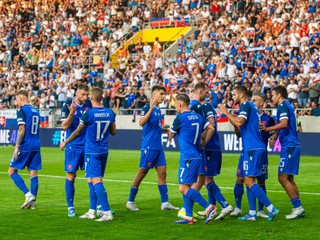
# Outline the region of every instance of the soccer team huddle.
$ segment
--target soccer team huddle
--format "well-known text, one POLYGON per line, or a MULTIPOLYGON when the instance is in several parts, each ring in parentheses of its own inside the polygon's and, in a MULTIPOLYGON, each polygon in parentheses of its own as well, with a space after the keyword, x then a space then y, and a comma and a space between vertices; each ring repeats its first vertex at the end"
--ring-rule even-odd
MULTIPOLYGON (((161 210, 178 210, 178 219, 174 224, 193 224, 198 219, 205 219, 206 225, 213 219, 220 220, 229 214, 241 220, 255 221, 259 217, 273 220, 279 212, 266 195, 265 181, 268 177, 268 168, 267 145, 273 146, 278 137, 281 145, 278 179, 288 195, 293 206, 292 212, 285 216, 287 220, 304 217, 305 212, 302 207, 297 186, 293 177, 298 174, 300 157, 300 143, 298 139, 294 109, 287 100, 287 91, 282 85, 272 89, 272 101, 278 106, 276 121, 262 110, 264 99, 262 95, 254 95, 249 100, 249 94, 245 86, 235 86, 232 96, 235 102, 241 104, 237 115, 231 114, 223 104, 218 105, 220 112, 226 115, 233 126, 236 135, 242 138, 243 147, 239 159, 236 182, 234 188, 235 208, 226 200, 213 178, 220 174, 222 158, 221 147, 217 130, 216 111, 207 100, 209 89, 206 83, 200 81, 195 85, 191 101, 187 94, 181 93, 175 97, 175 106, 178 113, 170 128, 162 124, 163 115, 158 105, 164 100, 166 88, 157 85, 152 88, 152 96, 150 102, 142 108, 139 124, 142 128, 141 156, 138 172, 133 180, 126 206, 127 210, 138 211, 135 200, 140 184, 150 169, 155 168, 158 176, 158 187, 161 198, 161 210), (183 197, 183 206, 174 207, 168 200, 168 190, 166 180, 166 160, 161 140, 162 132, 168 132, 170 142, 176 135, 180 146, 180 165, 178 171, 179 190, 183 197), (245 183, 250 212, 242 216, 241 202, 244 191, 245 183), (202 206, 204 211, 194 213, 193 206, 195 202, 202 206), (199 191, 205 185, 209 199, 204 198, 199 191), (216 202, 221 206, 220 214, 217 213, 216 202), (258 199, 258 211, 256 207, 256 199, 258 199), (265 205, 267 212, 263 212, 265 205)), ((60 149, 65 151, 65 166, 66 178, 65 187, 68 210, 67 217, 76 217, 74 202, 76 172, 80 169, 85 170, 89 191, 90 206, 88 211, 79 217, 99 221, 112 221, 115 213, 110 209, 107 193, 102 180, 107 165, 109 134, 116 135, 116 116, 113 111, 102 106, 103 91, 99 88, 92 88, 89 100, 89 86, 80 83, 73 99, 66 103, 62 109, 62 128, 67 131, 67 139, 60 144, 60 149)), ((25 200, 21 208, 36 208, 36 200, 38 189, 37 171, 42 168, 40 149, 39 127, 40 117, 38 110, 28 103, 28 93, 22 89, 16 95, 18 107, 17 120, 19 128, 17 140, 8 171, 9 175, 15 184, 25 195, 25 200), (17 171, 28 167, 31 183, 29 189, 17 171)))

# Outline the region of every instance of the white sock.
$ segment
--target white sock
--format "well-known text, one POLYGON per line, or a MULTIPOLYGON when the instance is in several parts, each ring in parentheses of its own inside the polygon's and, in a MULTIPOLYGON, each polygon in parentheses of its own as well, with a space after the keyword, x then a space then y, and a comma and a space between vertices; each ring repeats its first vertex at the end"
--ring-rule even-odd
POLYGON ((272 204, 267 207, 268 211, 268 212, 272 212, 272 211, 274 207, 272 204))
POLYGON ((25 194, 26 198, 33 196, 31 195, 33 194, 29 191, 25 194))
POLYGON ((256 211, 254 210, 249 210, 249 214, 252 215, 256 215, 256 211))

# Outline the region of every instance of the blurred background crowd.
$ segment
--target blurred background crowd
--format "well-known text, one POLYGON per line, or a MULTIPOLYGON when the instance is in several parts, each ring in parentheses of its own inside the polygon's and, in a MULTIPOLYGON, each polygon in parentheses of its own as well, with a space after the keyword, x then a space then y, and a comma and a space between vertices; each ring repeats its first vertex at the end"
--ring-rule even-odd
POLYGON ((73 97, 79 83, 86 83, 90 86, 97 86, 104 89, 104 106, 121 109, 120 114, 132 114, 132 110, 141 108, 149 101, 153 84, 164 85, 167 90, 167 96, 161 107, 168 109, 174 114, 174 98, 180 91, 192 95, 193 85, 199 81, 205 81, 211 89, 208 99, 215 108, 220 102, 231 108, 237 108, 232 99, 232 88, 237 85, 245 85, 251 94, 262 93, 266 99, 266 108, 274 108, 271 98, 271 88, 280 84, 287 88, 289 100, 301 115, 315 115, 320 111, 311 111, 319 108, 320 82, 320 1, 296 0, 155 0, 138 0, 134 1, 122 0, 70 0, 66 1, 48 0, 18 1, 0 0, 0 109, 14 108, 15 102, 14 96, 17 90, 24 89, 29 90, 31 102, 41 109, 60 109, 65 102, 73 97), (168 54, 164 51, 160 36, 155 36, 153 43, 132 40, 126 48, 124 37, 142 29, 155 19, 167 18, 170 22, 179 19, 187 19, 195 28, 194 34, 188 37, 181 36, 178 41, 178 51, 174 54, 168 54), (112 66, 110 56, 119 46, 117 65, 112 66))

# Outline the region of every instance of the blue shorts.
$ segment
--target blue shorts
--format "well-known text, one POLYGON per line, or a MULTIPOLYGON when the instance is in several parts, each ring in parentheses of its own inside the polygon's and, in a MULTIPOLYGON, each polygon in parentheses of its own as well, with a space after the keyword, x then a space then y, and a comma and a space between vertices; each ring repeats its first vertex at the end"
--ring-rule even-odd
POLYGON ((80 168, 82 170, 86 169, 85 168, 84 155, 84 147, 83 149, 79 149, 70 147, 66 148, 65 149, 65 172, 69 172, 73 173, 77 171, 80 168))
POLYGON ((165 157, 164 152, 163 150, 141 150, 140 163, 139 168, 148 169, 150 169, 159 166, 166 166, 166 161, 165 157))
POLYGON ((12 158, 10 162, 10 168, 13 168, 18 170, 22 170, 27 166, 29 171, 32 170, 41 170, 42 168, 42 161, 40 151, 38 151, 24 152, 20 151, 19 150, 17 159, 12 158))
POLYGON ((196 182, 197 182, 198 174, 198 170, 201 164, 201 158, 195 158, 197 159, 187 160, 180 160, 180 167, 178 173, 178 180, 179 184, 184 184, 191 185, 196 182))
POLYGON ((108 155, 108 153, 98 153, 96 154, 85 154, 85 164, 86 178, 97 178, 101 177, 101 179, 104 175, 106 167, 108 155))
POLYGON ((257 176, 257 180, 264 181, 267 179, 268 179, 268 154, 265 154, 264 158, 262 159, 261 168, 261 175, 259 176, 257 176))
POLYGON ((213 177, 219 175, 221 170, 222 160, 222 155, 221 151, 206 151, 206 170, 205 175, 209 177, 213 177))
POLYGON ((205 175, 207 167, 206 166, 206 153, 204 149, 200 151, 201 159, 200 165, 198 169, 198 175, 205 175))
POLYGON ((243 150, 242 150, 240 155, 238 164, 236 176, 239 177, 244 177, 243 168, 243 150))
POLYGON ((278 172, 280 174, 282 174, 297 175, 299 170, 300 156, 300 152, 301 148, 300 146, 296 146, 294 147, 282 147, 280 154, 280 160, 278 172))
POLYGON ((261 166, 262 161, 267 153, 265 149, 255 149, 257 150, 242 151, 240 156, 239 161, 237 172, 237 177, 246 177, 244 176, 251 177, 257 177, 261 175, 261 166))

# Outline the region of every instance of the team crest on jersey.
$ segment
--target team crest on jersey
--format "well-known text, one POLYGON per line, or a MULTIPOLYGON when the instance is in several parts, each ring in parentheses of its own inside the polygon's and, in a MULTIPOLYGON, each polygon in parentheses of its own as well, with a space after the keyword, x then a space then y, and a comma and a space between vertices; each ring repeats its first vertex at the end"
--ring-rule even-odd
POLYGON ((185 163, 185 165, 188 169, 190 165, 190 161, 188 159, 185 163))

